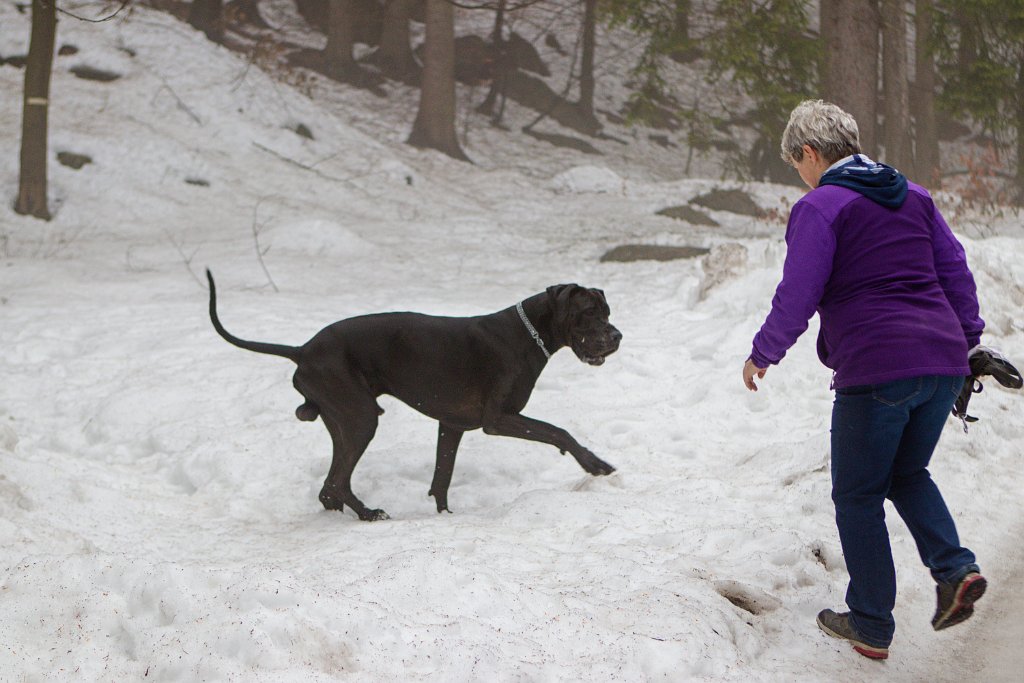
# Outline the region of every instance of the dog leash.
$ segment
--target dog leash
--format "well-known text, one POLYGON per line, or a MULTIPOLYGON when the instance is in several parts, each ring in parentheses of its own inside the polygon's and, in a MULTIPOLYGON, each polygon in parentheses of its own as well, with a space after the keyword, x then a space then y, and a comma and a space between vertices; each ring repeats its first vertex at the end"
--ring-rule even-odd
POLYGON ((979 344, 969 352, 969 366, 972 373, 965 378, 964 384, 953 406, 952 414, 962 420, 964 432, 968 434, 968 423, 975 422, 979 419, 967 414, 967 410, 972 394, 981 393, 983 389, 983 385, 979 378, 983 376, 991 376, 1002 386, 1014 389, 1021 389, 1024 385, 1024 379, 1018 369, 996 350, 979 344))
POLYGON ((523 323, 527 330, 547 359, 550 359, 551 355, 546 348, 539 334, 527 317, 523 308, 522 302, 516 303, 516 309, 523 323))

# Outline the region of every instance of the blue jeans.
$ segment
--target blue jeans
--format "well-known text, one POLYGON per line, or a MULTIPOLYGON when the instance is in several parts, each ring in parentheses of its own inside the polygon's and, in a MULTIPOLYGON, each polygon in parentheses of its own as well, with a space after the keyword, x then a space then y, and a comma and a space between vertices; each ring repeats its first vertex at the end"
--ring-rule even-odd
POLYGON ((954 522, 927 468, 947 417, 963 384, 964 377, 924 376, 878 384, 837 389, 832 415, 831 446, 832 498, 835 504, 837 527, 850 578, 846 599, 854 629, 872 645, 888 646, 896 628, 892 613, 896 595, 896 581, 883 504, 888 497, 911 532, 921 558, 937 582, 951 582, 976 569, 974 553, 960 545, 954 522))

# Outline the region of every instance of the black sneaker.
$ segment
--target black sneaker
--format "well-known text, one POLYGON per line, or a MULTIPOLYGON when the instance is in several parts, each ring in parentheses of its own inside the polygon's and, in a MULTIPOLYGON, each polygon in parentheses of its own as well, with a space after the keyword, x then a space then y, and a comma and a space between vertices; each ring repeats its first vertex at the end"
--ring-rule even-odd
POLYGON ((837 613, 830 609, 824 609, 817 615, 817 623, 819 628, 831 637, 850 641, 855 651, 864 656, 872 659, 881 660, 888 659, 888 647, 868 644, 855 630, 849 620, 849 613, 837 613))
POLYGON ((937 585, 937 609, 931 623, 936 631, 941 630, 960 623, 972 616, 974 603, 985 593, 987 586, 987 580, 977 572, 970 572, 957 582, 953 583, 941 583, 937 585))

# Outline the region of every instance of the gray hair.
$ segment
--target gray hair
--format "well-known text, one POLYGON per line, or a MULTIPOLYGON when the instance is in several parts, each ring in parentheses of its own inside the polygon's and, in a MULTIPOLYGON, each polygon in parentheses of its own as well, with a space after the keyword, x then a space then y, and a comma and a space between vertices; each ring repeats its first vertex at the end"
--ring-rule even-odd
POLYGON ((805 100, 792 111, 781 140, 781 157, 788 164, 803 160, 803 145, 808 145, 817 151, 830 164, 849 155, 861 153, 857 123, 851 115, 836 105, 819 100, 805 100))

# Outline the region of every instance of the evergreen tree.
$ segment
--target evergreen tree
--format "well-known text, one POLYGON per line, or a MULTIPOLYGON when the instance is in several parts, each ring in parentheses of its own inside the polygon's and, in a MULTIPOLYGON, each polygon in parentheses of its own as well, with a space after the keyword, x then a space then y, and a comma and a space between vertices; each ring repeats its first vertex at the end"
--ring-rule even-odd
POLYGON ((701 102, 678 114, 692 123, 690 145, 704 147, 711 141, 706 138, 712 125, 743 122, 754 127, 754 141, 746 148, 739 146, 730 161, 731 171, 742 177, 793 182, 792 170, 786 167, 779 158, 779 144, 789 113, 796 104, 816 94, 819 78, 821 43, 809 30, 810 13, 814 4, 809 0, 723 0, 705 7, 710 13, 710 30, 700 38, 693 35, 692 3, 687 0, 617 0, 605 3, 603 9, 611 25, 622 25, 648 37, 648 45, 634 70, 639 85, 628 106, 633 119, 646 121, 645 112, 653 112, 670 100, 665 94, 669 87, 662 73, 662 57, 685 61, 701 56, 708 60, 707 79, 714 84, 728 78, 752 99, 752 110, 735 115, 731 121, 715 121, 700 109, 701 102))
POLYGON ((647 38, 647 43, 633 71, 636 88, 627 107, 630 119, 642 122, 649 123, 658 116, 656 111, 667 99, 665 94, 667 89, 661 70, 661 57, 667 57, 680 61, 688 61, 698 56, 690 36, 691 16, 691 0, 603 0, 598 7, 599 14, 611 27, 624 26, 634 32, 647 38))
POLYGON ((1024 203, 1024 0, 936 0, 933 40, 936 44, 935 54, 939 64, 939 73, 943 77, 940 105, 955 116, 969 116, 994 138, 1001 151, 1014 150, 1016 169, 1015 185, 1018 203, 1024 203))
POLYGON ((727 76, 753 100, 749 118, 756 137, 736 170, 741 176, 783 182, 793 182, 793 173, 779 158, 781 136, 791 111, 799 102, 817 93, 821 50, 820 42, 809 32, 810 3, 805 0, 721 0, 712 13, 720 27, 702 42, 711 65, 707 78, 714 83, 727 76))

